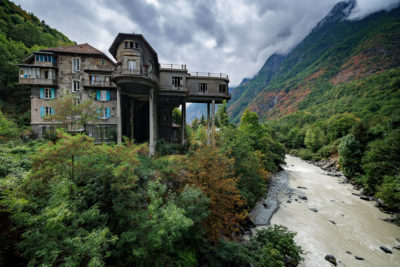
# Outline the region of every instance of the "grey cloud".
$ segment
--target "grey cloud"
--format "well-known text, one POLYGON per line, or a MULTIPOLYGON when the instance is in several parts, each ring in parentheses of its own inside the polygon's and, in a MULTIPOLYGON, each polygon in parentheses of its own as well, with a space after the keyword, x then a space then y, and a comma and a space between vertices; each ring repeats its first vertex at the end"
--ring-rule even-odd
MULTIPOLYGON (((134 32, 143 34, 158 53, 161 62, 186 63, 191 70, 229 73, 232 85, 237 85, 243 77, 250 77, 258 71, 268 57, 275 52, 286 53, 302 40, 339 0, 197 0, 155 0, 151 1, 141 0, 85 0, 56 1, 50 0, 14 0, 23 8, 35 13, 38 17, 79 43, 88 42, 107 53, 108 48, 118 32, 134 32), (213 39, 216 46, 209 47, 213 39)), ((358 18, 383 8, 389 8, 400 0, 358 0, 357 8, 349 17, 358 18)))

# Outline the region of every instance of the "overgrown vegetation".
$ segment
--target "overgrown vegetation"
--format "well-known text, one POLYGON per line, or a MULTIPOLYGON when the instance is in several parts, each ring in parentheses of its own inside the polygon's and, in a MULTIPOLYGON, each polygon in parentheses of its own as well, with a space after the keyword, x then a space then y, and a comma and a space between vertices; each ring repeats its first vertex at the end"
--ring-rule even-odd
MULTIPOLYGON (((8 232, 0 244, 5 248, 7 242, 16 242, 17 249, 30 265, 141 266, 198 266, 206 263, 212 266, 242 266, 250 263, 256 266, 296 266, 301 260, 302 251, 293 241, 294 234, 284 227, 276 226, 260 231, 247 244, 237 241, 242 233, 248 209, 265 193, 269 173, 278 170, 278 164, 283 161, 283 147, 274 141, 268 131, 258 121, 257 115, 249 111, 243 117, 240 127, 236 127, 226 122, 216 134, 215 144, 207 144, 205 128, 200 126, 192 133, 190 143, 194 143, 186 155, 163 156, 156 158, 148 158, 147 144, 135 145, 127 140, 124 144, 95 145, 93 139, 83 134, 70 135, 59 130, 56 138, 50 141, 32 141, 22 142, 17 135, 10 135, 7 128, 0 128, 3 142, 0 158, 1 207, 7 212, 16 232, 8 232)), ((0 262, 6 264, 10 257, 6 249, 0 262)), ((4 116, 2 124, 10 124, 4 116)))

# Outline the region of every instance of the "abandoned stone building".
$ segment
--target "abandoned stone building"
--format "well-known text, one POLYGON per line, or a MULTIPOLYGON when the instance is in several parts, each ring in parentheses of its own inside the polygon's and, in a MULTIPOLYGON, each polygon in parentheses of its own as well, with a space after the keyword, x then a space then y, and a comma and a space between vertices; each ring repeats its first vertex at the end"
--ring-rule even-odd
MULTIPOLYGON (((231 99, 228 90, 228 75, 204 72, 189 72, 185 65, 167 64, 160 64, 156 52, 141 34, 131 34, 119 33, 113 42, 109 50, 116 63, 110 59, 102 52, 86 43, 77 45, 43 49, 33 53, 20 64, 19 83, 28 85, 31 89, 31 123, 33 131, 40 137, 48 130, 54 128, 58 123, 44 120, 45 116, 52 114, 51 99, 68 94, 74 94, 77 104, 92 97, 100 112, 100 121, 90 125, 88 132, 98 141, 108 141, 115 137, 119 143, 123 136, 133 139, 138 143, 149 142, 150 155, 154 153, 156 140, 161 138, 171 142, 177 141, 172 120, 172 108, 182 106, 182 125, 186 124, 186 102, 207 103, 207 116, 209 128, 213 127, 215 112, 215 104, 231 99)), ((180 141, 184 143, 185 127, 182 127, 180 141)))

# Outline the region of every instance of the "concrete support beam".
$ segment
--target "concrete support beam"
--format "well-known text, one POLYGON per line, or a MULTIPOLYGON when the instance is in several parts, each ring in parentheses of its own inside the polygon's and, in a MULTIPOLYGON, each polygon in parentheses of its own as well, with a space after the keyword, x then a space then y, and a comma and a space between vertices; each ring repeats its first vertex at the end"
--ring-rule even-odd
POLYGON ((207 103, 207 133, 206 131, 207 135, 207 144, 211 143, 210 142, 210 131, 211 133, 210 128, 210 103, 207 103))
POLYGON ((122 141, 122 127, 121 110, 121 97, 120 88, 117 88, 117 143, 121 143, 122 141))
POLYGON ((154 88, 151 88, 149 92, 149 157, 154 156, 155 152, 155 109, 154 92, 154 88))
POLYGON ((131 130, 130 128, 131 134, 130 138, 133 139, 134 139, 134 116, 135 100, 133 99, 131 99, 130 104, 130 122, 131 130))
POLYGON ((186 141, 185 139, 186 131, 186 102, 183 102, 182 105, 182 136, 181 141, 182 145, 185 145, 186 141))
POLYGON ((215 130, 215 101, 213 98, 211 106, 211 143, 214 144, 215 130))

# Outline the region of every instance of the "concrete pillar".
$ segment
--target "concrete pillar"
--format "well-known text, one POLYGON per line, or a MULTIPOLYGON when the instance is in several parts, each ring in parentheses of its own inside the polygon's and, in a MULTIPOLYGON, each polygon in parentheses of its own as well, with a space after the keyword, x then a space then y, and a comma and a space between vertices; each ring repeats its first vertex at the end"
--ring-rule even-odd
POLYGON ((122 141, 122 127, 121 110, 121 97, 120 88, 117 88, 117 143, 121 143, 122 141))
POLYGON ((130 122, 131 130, 130 128, 131 134, 130 138, 133 139, 134 139, 134 112, 135 104, 134 106, 135 101, 136 100, 132 99, 130 101, 130 122))
POLYGON ((155 123, 154 117, 155 119, 154 113, 155 115, 154 100, 154 88, 151 88, 149 91, 149 156, 154 156, 155 152, 155 133, 154 129, 155 123))
POLYGON ((215 101, 213 98, 211 108, 211 119, 212 117, 211 121, 212 123, 211 130, 211 143, 214 144, 215 128, 215 101))
POLYGON ((206 130, 207 136, 207 144, 211 143, 210 142, 210 103, 207 103, 207 132, 206 130))
POLYGON ((181 141, 182 145, 185 145, 186 139, 185 141, 186 129, 186 102, 183 102, 182 105, 182 137, 181 141))

